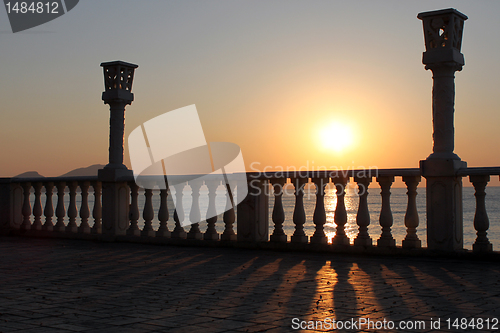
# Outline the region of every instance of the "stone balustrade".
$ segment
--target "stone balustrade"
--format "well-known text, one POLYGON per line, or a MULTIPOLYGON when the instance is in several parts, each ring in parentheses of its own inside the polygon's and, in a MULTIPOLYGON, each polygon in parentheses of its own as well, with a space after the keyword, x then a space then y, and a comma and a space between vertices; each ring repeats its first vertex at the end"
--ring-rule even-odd
POLYGON ((30 235, 98 235, 102 233, 102 225, 101 220, 102 212, 101 195, 102 183, 95 177, 52 177, 48 178, 25 178, 21 179, 11 178, 0 178, 1 199, 0 204, 1 210, 0 229, 5 233, 16 233, 30 235), (91 212, 89 202, 89 196, 91 192, 93 196, 92 200, 93 206, 91 212))
MULTIPOLYGON (((219 181, 193 180, 175 186, 175 194, 165 189, 142 189, 131 179, 125 180, 129 191, 128 222, 125 235, 118 235, 112 240, 123 241, 210 246, 231 246, 293 250, 304 250, 373 253, 421 253, 427 251, 417 233, 421 220, 426 221, 426 217, 418 214, 416 201, 417 187, 421 180, 420 169, 366 169, 368 170, 247 173, 249 194, 235 209, 232 205, 231 197, 226 195, 226 210, 215 215, 217 189, 223 188, 219 181), (404 220, 394 221, 391 206, 391 188, 396 178, 400 178, 407 186, 407 204, 404 220), (346 186, 350 183, 355 183, 358 191, 358 203, 355 218, 357 229, 356 237, 349 239, 345 230, 349 215, 345 204, 346 186), (327 221, 324 198, 327 186, 336 190, 336 204, 333 221, 336 227, 335 236, 329 239, 325 231, 327 221), (378 222, 370 220, 370 208, 367 199, 371 192, 370 185, 376 182, 380 187, 381 202, 378 222), (314 212, 311 220, 306 219, 304 197, 306 185, 314 189, 314 212), (283 204, 284 186, 292 188, 295 199, 293 214, 286 216, 283 204), (406 235, 399 246, 393 236, 392 229, 394 223, 406 226, 406 235), (187 215, 182 203, 188 187, 192 190, 189 199, 190 205, 187 215), (368 226, 379 223, 380 235, 369 234, 368 226), (200 193, 202 186, 208 197, 204 206, 200 206, 200 193), (294 230, 289 234, 285 233, 284 225, 286 221, 293 222, 294 230), (314 234, 307 236, 304 227, 314 225, 314 234), (203 221, 203 231, 198 224, 190 221, 203 221), (176 199, 175 210, 172 206, 172 194, 176 199), (186 227, 182 226, 184 220, 191 222, 186 227), (274 198, 270 207, 270 196, 274 198)), ((60 237, 110 240, 103 237, 102 211, 110 208, 103 207, 101 198, 102 182, 96 177, 23 178, 0 178, 0 230, 4 234, 44 237, 60 237)), ((473 224, 478 236, 472 248, 474 252, 487 253, 494 251, 487 235, 489 224, 485 203, 486 187, 491 175, 500 175, 500 168, 469 168, 459 170, 457 176, 468 177, 475 188, 476 208, 474 220, 464 222, 473 224)))

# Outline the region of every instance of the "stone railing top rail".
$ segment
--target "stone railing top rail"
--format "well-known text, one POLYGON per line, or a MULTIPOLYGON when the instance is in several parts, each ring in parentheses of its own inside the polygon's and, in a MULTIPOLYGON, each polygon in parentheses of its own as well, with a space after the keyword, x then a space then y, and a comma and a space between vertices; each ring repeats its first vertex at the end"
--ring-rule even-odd
MULTIPOLYGON (((248 179, 266 179, 303 178, 325 178, 348 177, 368 177, 391 176, 420 176, 420 169, 416 168, 372 169, 358 169, 336 170, 312 170, 284 171, 258 172, 236 173, 239 174, 246 174, 248 179)), ((99 181, 98 176, 72 176, 70 177, 10 177, 0 178, 0 183, 51 182, 59 182, 63 181, 67 182, 78 181, 76 182, 87 181, 99 181)), ((203 180, 209 180, 212 178, 215 180, 221 179, 222 174, 206 175, 188 175, 187 179, 194 180, 203 177, 203 180)), ((120 177, 119 181, 132 181, 135 179, 131 176, 120 177)), ((158 179, 157 176, 141 176, 142 179, 146 180, 149 178, 153 181, 158 179)), ((169 177, 177 178, 185 178, 186 175, 177 175, 169 177)))
MULTIPOLYGON (((372 169, 325 170, 314 170, 282 171, 260 172, 246 172, 248 179, 265 179, 310 178, 323 178, 356 177, 364 178, 369 177, 394 176, 398 177, 413 176, 420 176, 421 172, 419 168, 405 168, 383 169, 372 169)), ((0 178, 0 183, 51 182, 66 182, 99 181, 98 176, 73 176, 69 177, 35 177, 19 178, 15 177, 7 178, 9 177, 0 178)), ((500 167, 473 167, 457 170, 457 176, 482 175, 500 175, 500 167)), ((124 177, 121 181, 134 181, 133 177, 124 177)), ((206 180, 210 179, 210 175, 198 175, 206 180)), ((213 179, 220 179, 221 175, 214 175, 213 179)), ((197 175, 191 175, 190 178, 196 179, 197 175)), ((153 176, 149 176, 153 179, 157 178, 153 176)))
POLYGON ((364 178, 369 177, 392 176, 421 176, 420 168, 406 168, 384 169, 378 169, 372 168, 370 169, 358 169, 336 170, 315 170, 311 171, 307 170, 289 171, 280 171, 247 173, 247 176, 251 179, 272 179, 295 178, 338 178, 357 177, 364 178))
POLYGON ((500 167, 469 167, 471 168, 467 168, 458 170, 457 175, 461 176, 480 175, 500 175, 500 167))
POLYGON ((22 177, 0 178, 0 183, 22 183, 29 182, 33 183, 38 182, 71 182, 75 181, 79 182, 84 181, 97 181, 99 180, 97 176, 71 176, 69 177, 25 177, 27 178, 22 177))

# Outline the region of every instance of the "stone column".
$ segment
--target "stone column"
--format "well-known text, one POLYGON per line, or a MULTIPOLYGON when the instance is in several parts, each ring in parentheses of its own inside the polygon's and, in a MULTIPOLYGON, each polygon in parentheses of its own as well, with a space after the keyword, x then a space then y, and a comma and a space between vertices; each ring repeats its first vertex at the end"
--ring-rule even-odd
POLYGON ((109 163, 104 168, 111 169, 109 168, 127 169, 123 163, 124 151, 124 140, 125 118, 125 109, 126 105, 131 104, 131 101, 121 100, 104 101, 110 105, 110 124, 109 147, 109 163))
POLYGON ((427 64, 426 68, 431 70, 433 74, 432 106, 433 122, 433 153, 425 160, 420 162, 421 171, 426 180, 427 222, 427 240, 429 249, 452 251, 463 250, 462 176, 456 176, 457 170, 468 167, 466 162, 462 161, 454 152, 454 104, 455 96, 454 73, 462 68, 461 64, 457 62, 450 61, 427 64))
POLYGON ((453 9, 446 9, 430 12, 420 13, 417 17, 423 21, 426 50, 423 55, 423 63, 426 69, 432 71, 433 75, 432 105, 433 127, 433 153, 425 160, 420 162, 421 173, 426 179, 427 223, 427 240, 429 249, 445 251, 456 251, 463 250, 462 178, 457 175, 457 170, 468 167, 454 152, 454 104, 455 96, 454 73, 461 70, 465 63, 464 58, 460 51, 464 20, 468 19, 465 15, 453 9))

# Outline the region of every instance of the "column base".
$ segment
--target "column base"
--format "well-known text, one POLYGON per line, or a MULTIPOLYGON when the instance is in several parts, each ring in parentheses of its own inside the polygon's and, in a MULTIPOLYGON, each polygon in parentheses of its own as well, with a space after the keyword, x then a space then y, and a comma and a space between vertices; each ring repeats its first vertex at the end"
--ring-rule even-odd
POLYGON ((156 235, 155 235, 156 237, 169 238, 171 237, 171 232, 167 230, 158 230, 157 232, 156 230, 156 235))
POLYGON ((292 235, 291 238, 291 242, 294 243, 308 243, 309 241, 309 237, 305 235, 292 235))
POLYGON ((20 229, 20 230, 25 231, 31 230, 31 224, 28 224, 23 222, 23 224, 21 224, 20 229))
POLYGON ((288 240, 288 238, 286 234, 282 234, 284 235, 271 235, 270 237, 270 241, 273 242, 287 242, 288 240))
POLYGON ((31 226, 31 230, 36 230, 41 231, 42 229, 42 224, 40 223, 35 223, 31 226))
POLYGON ((156 234, 155 230, 151 229, 149 230, 144 230, 141 232, 141 236, 144 237, 155 237, 156 235, 156 234))
POLYGON ((434 152, 427 157, 427 160, 436 160, 434 159, 441 160, 448 160, 461 161, 460 157, 454 153, 446 152, 434 152))
POLYGON ((43 231, 50 231, 50 232, 54 230, 54 226, 52 225, 44 225, 42 228, 43 231))
POLYGON ((219 240, 219 234, 217 233, 204 233, 203 235, 203 239, 206 240, 219 240))
POLYGON ((487 242, 489 243, 474 243, 473 246, 473 252, 477 252, 475 253, 482 252, 491 252, 493 251, 493 247, 491 243, 487 242))
POLYGON ((59 225, 56 224, 53 228, 53 231, 58 232, 64 232, 66 229, 66 227, 63 223, 59 225))
POLYGON ((91 229, 90 226, 80 226, 78 230, 79 233, 82 234, 89 234, 91 233, 91 229))
POLYGON ((381 238, 377 240, 377 246, 380 247, 394 247, 396 246, 396 242, 395 239, 391 238, 381 238))
POLYGON ((230 235, 226 235, 222 234, 221 237, 221 241, 236 241, 237 239, 237 235, 235 234, 230 235))
POLYGON ((129 236, 134 236, 138 237, 141 236, 141 230, 139 229, 128 229, 126 234, 129 236))
POLYGON ((313 244, 327 244, 328 242, 328 240, 326 236, 312 236, 310 239, 310 243, 313 244))
POLYGON ((203 238, 203 234, 201 233, 188 233, 187 235, 187 239, 193 239, 202 240, 203 238))
POLYGON ((66 226, 65 231, 65 232, 70 233, 77 233, 78 231, 78 227, 76 225, 68 226, 70 225, 66 226))
POLYGON ((402 247, 405 248, 421 248, 421 240, 415 239, 417 240, 406 239, 402 241, 402 247))
POLYGON ((373 242, 371 238, 370 237, 362 238, 357 237, 354 241, 354 245, 357 246, 373 246, 373 242))
POLYGON ((335 245, 350 245, 350 239, 346 237, 341 237, 343 238, 337 237, 333 237, 332 240, 332 244, 335 245))
POLYGON ((188 234, 184 231, 175 231, 175 230, 171 232, 171 238, 175 238, 186 239, 187 235, 188 234))

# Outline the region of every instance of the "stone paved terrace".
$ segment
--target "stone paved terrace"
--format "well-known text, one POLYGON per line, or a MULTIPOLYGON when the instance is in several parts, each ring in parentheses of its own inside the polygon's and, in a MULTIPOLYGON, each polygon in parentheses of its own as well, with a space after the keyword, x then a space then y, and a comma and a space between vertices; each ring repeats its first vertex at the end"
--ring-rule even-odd
POLYGON ((393 320, 397 325, 403 320, 424 320, 427 331, 437 331, 430 328, 429 320, 441 317, 441 331, 457 331, 445 329, 445 318, 500 318, 500 262, 450 259, 351 256, 335 254, 292 253, 236 249, 183 247, 120 243, 104 243, 76 240, 0 237, 0 332, 287 332, 292 331, 292 318, 297 317, 305 320, 331 318, 342 320, 361 317, 373 320, 393 320))

